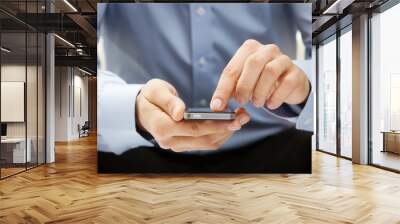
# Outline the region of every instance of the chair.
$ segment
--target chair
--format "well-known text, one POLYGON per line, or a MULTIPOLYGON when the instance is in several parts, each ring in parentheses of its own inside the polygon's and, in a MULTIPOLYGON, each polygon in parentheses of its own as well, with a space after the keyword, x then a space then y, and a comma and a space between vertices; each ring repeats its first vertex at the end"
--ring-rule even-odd
POLYGON ((85 122, 81 127, 78 123, 78 126, 79 138, 84 137, 85 137, 89 136, 89 132, 90 126, 89 121, 85 121, 85 122))

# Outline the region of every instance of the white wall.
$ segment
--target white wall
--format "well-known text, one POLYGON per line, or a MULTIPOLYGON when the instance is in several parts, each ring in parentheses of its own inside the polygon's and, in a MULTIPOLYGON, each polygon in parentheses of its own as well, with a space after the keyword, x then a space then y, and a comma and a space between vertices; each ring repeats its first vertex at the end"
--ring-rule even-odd
MULTIPOLYGON (((26 82, 25 77, 26 73, 26 69, 25 65, 11 64, 1 65, 1 81, 11 81, 26 82)), ((7 133, 8 137, 24 137, 25 135, 25 122, 10 122, 8 123, 7 124, 7 133)), ((27 70, 31 70, 33 68, 30 66, 28 66, 27 70)), ((1 108, 1 110, 6 110, 6 108, 1 108)))
POLYGON ((5 82, 1 81, 1 108, 5 108, 1 110, 1 122, 24 122, 24 118, 25 86, 25 82, 5 82))
MULTIPOLYGON (((1 108, 2 112, 16 113, 19 111, 11 111, 14 110, 21 110, 18 112, 25 114, 25 111, 27 117, 20 122, 5 122, 7 125, 7 137, 12 138, 24 138, 25 136, 29 139, 32 157, 32 161, 35 162, 37 157, 40 163, 44 163, 45 138, 44 140, 45 132, 45 121, 44 108, 45 104, 44 102, 45 98, 44 93, 45 93, 44 86, 44 74, 40 65, 36 66, 14 63, 12 64, 3 64, 1 67, 1 82, 24 82, 26 87, 26 107, 24 102, 22 102, 23 106, 18 108, 10 108, 4 106, 1 108)), ((4 93, 2 88, 2 98, 8 98, 4 93)), ((21 93, 25 93, 23 89, 21 93)))
POLYGON ((56 125, 55 138, 56 141, 67 141, 79 138, 78 128, 78 124, 83 125, 88 119, 88 78, 76 68, 66 67, 56 67, 56 75, 55 108, 55 120, 56 125))
POLYGON ((65 67, 56 67, 55 70, 55 141, 67 141, 69 138, 69 126, 68 122, 69 112, 69 94, 68 96, 70 81, 70 72, 69 68, 65 67))
POLYGON ((88 121, 88 78, 80 75, 75 75, 74 78, 74 91, 75 97, 74 95, 75 105, 73 109, 72 107, 72 114, 71 125, 72 129, 71 130, 71 134, 73 138, 77 138, 79 137, 78 128, 78 124, 83 125, 85 121, 88 121), (81 101, 79 104, 79 100, 81 101), (75 110, 75 114, 74 112, 73 110, 75 110))
MULTIPOLYGON (((7 64, 1 66, 1 81, 8 82, 22 82, 26 83, 26 71, 28 76, 28 83, 29 87, 36 86, 36 81, 30 76, 34 75, 36 77, 36 66, 29 66, 14 64, 7 64)), ((36 127, 37 115, 32 111, 36 112, 36 106, 37 100, 36 87, 34 88, 27 88, 27 107, 28 132, 28 136, 34 132, 36 136, 36 127)), ((25 130, 26 122, 7 122, 7 133, 8 137, 25 137, 25 130)), ((1 110, 5 110, 8 108, 1 108, 1 110)), ((5 95, 1 97, 6 97, 5 95)))

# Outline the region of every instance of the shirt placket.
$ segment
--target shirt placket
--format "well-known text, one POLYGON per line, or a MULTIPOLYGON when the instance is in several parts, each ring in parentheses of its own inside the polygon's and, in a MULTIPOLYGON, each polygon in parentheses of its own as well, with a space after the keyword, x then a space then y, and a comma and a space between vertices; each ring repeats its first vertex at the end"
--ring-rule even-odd
POLYGON ((210 60, 210 54, 212 46, 212 39, 210 35, 211 17, 210 6, 203 4, 190 4, 191 28, 192 54, 192 100, 192 106, 197 107, 208 107, 210 98, 210 87, 207 80, 204 79, 209 79, 210 71, 212 71, 210 60))

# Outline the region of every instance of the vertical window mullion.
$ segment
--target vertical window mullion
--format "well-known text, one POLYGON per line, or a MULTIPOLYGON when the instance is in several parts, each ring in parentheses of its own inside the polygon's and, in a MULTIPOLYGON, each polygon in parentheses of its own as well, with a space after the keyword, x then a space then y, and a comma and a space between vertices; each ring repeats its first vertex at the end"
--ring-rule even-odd
POLYGON ((318 97, 319 89, 319 44, 317 44, 316 47, 316 66, 315 71, 316 89, 315 93, 316 101, 316 112, 315 110, 316 116, 316 149, 319 150, 319 95, 318 97))
POLYGON ((368 12, 368 17, 367 24, 368 22, 367 41, 368 48, 367 59, 367 67, 368 65, 367 74, 367 79, 368 91, 367 89, 368 95, 368 100, 367 98, 368 106, 368 116, 367 114, 368 120, 367 128, 368 130, 368 139, 367 137, 368 143, 368 147, 367 164, 373 164, 373 155, 372 134, 372 93, 373 95, 372 85, 371 80, 372 82, 372 66, 371 62, 372 52, 372 32, 371 28, 372 12, 368 12))
POLYGON ((340 57, 340 37, 341 33, 340 30, 337 30, 336 35, 336 154, 341 157, 341 124, 340 105, 341 101, 340 92, 341 72, 340 57))
MULTIPOLYGON (((39 68, 39 33, 37 30, 36 35, 36 79, 36 166, 40 165, 39 164, 39 68)), ((39 14, 39 1, 37 0, 36 3, 36 13, 39 14)))
MULTIPOLYGON (((28 147, 27 136, 28 129, 27 128, 28 124, 27 113, 27 88, 28 74, 27 76, 28 70, 28 46, 28 27, 26 23, 25 24, 25 85, 24 92, 25 90, 24 97, 24 110, 25 130, 25 170, 27 170, 27 151, 28 147)), ((27 0, 25 2, 25 21, 27 21, 27 0)))

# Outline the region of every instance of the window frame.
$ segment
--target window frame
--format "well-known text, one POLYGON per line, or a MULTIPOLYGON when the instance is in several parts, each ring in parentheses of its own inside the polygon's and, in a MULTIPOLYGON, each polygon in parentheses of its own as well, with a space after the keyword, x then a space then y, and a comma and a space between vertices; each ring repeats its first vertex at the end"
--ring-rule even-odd
POLYGON ((375 14, 380 14, 400 4, 400 0, 388 0, 383 4, 377 7, 372 10, 368 11, 368 30, 367 34, 368 42, 368 66, 367 70, 368 84, 367 88, 368 94, 368 110, 367 114, 368 118, 368 151, 367 153, 368 157, 367 159, 368 165, 379 168, 385 170, 397 173, 400 173, 400 169, 396 169, 382 165, 373 162, 373 144, 372 115, 373 117, 372 110, 372 104, 373 106, 372 97, 373 92, 372 83, 372 75, 373 77, 372 70, 372 62, 373 64, 372 57, 373 52, 372 45, 373 38, 372 31, 372 20, 375 14))
POLYGON ((352 32, 352 21, 343 27, 339 29, 334 33, 324 39, 320 40, 316 45, 316 69, 315 67, 316 75, 316 150, 320 152, 326 153, 337 157, 346 159, 351 161, 353 158, 342 155, 341 150, 341 126, 340 109, 341 99, 340 92, 341 72, 340 59, 341 61, 340 52, 340 45, 341 39, 340 41, 341 36, 348 32, 352 32), (320 133, 319 126, 319 113, 320 109, 318 92, 320 88, 319 77, 319 63, 318 63, 320 55, 319 54, 319 49, 321 44, 325 44, 331 41, 336 41, 336 62, 335 60, 336 66, 336 149, 335 153, 330 152, 326 150, 320 148, 319 137, 320 133))

